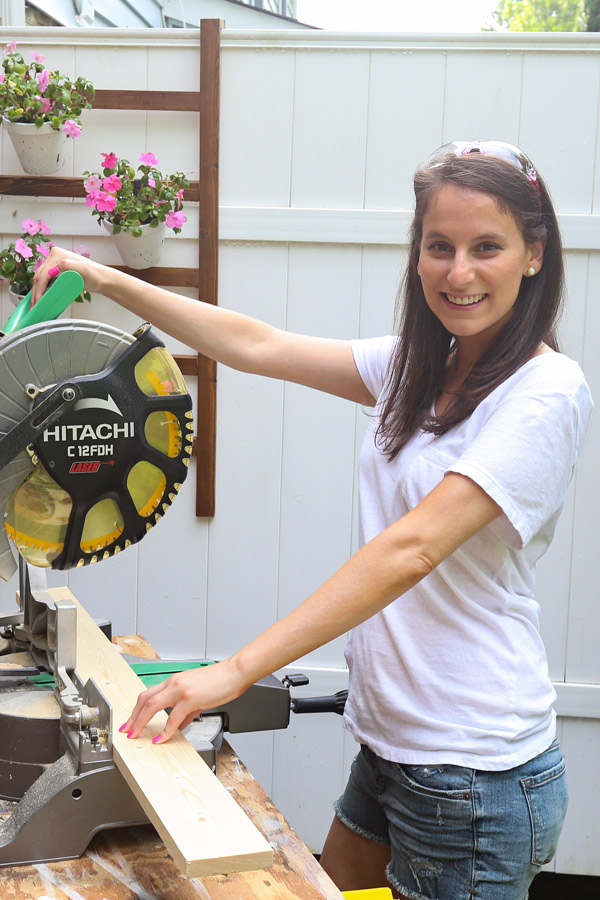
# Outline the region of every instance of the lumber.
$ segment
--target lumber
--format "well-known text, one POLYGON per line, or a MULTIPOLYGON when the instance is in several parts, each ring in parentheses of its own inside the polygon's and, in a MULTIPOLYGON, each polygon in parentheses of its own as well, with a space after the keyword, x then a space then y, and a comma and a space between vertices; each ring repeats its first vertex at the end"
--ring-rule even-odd
POLYGON ((83 607, 66 587, 49 589, 54 601, 71 600, 77 605, 77 673, 84 682, 92 677, 113 708, 113 755, 118 768, 181 871, 186 877, 199 877, 265 868, 273 864, 272 848, 182 734, 178 733, 166 744, 152 745, 152 738, 163 731, 167 715, 162 712, 155 716, 137 740, 130 740, 117 729, 126 720, 144 686, 113 644, 107 639, 83 607))

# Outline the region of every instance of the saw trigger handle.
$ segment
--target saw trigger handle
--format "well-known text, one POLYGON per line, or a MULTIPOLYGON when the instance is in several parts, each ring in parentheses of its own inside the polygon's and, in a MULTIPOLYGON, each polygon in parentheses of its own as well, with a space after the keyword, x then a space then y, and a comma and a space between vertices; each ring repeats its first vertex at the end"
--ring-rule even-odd
POLYGON ((70 270, 64 272, 51 281, 39 301, 34 307, 30 308, 32 291, 29 292, 17 306, 2 329, 4 335, 10 334, 17 330, 42 322, 56 319, 84 290, 84 280, 78 272, 70 270))

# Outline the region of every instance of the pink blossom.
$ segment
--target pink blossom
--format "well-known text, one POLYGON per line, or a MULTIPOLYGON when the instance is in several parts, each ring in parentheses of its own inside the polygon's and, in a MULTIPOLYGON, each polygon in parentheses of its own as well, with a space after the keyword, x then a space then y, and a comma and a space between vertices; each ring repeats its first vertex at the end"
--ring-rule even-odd
POLYGON ((44 62, 46 59, 46 57, 39 53, 35 51, 31 51, 31 57, 35 62, 40 63, 44 62))
POLYGON ((81 133, 82 129, 80 125, 76 122, 74 120, 68 119, 64 124, 62 129, 65 134, 73 138, 78 137, 81 133))
POLYGON ((5 56, 15 51, 17 46, 17 42, 15 41, 11 41, 5 45, 4 52, 5 56))
POLYGON ((5 79, 5 74, 3 70, 0 70, 0 83, 4 83, 5 79))
POLYGON ((47 114, 51 112, 54 107, 54 102, 47 98, 43 97, 42 96, 41 101, 40 112, 43 114, 47 114))
POLYGON ((149 177, 148 180, 148 185, 151 187, 155 187, 156 185, 156 180, 151 177, 149 177))
POLYGON ((105 169, 112 170, 116 165, 118 161, 118 157, 112 152, 110 153, 102 153, 103 161, 103 166, 105 169))
POLYGON ((182 203, 182 199, 184 192, 184 187, 177 192, 177 196, 179 208, 181 208, 182 203))
POLYGON ((47 242, 40 244, 36 244, 36 250, 45 258, 47 257, 52 246, 54 246, 52 242, 47 242))
POLYGON ((180 229, 186 221, 186 217, 184 216, 183 212, 179 211, 175 212, 170 210, 166 218, 166 223, 167 227, 172 228, 176 228, 180 229))
POLYGON ((121 189, 122 185, 121 179, 116 175, 112 175, 103 179, 102 185, 105 191, 109 193, 113 194, 121 189))
POLYGON ((51 234, 51 230, 47 224, 44 220, 41 219, 39 220, 40 232, 45 235, 49 235, 51 234))
POLYGON ((40 228, 39 223, 31 219, 25 219, 22 223, 22 230, 27 233, 33 236, 39 233, 41 229, 40 228))
POLYGON ((72 248, 74 252, 87 258, 90 258, 90 253, 86 245, 80 244, 82 245, 77 245, 72 248))
POLYGON ((102 192, 98 189, 93 189, 87 192, 85 203, 89 207, 95 207, 98 201, 98 197, 102 192))
POLYGON ((44 70, 37 75, 37 79, 39 88, 41 94, 44 94, 48 86, 50 78, 48 70, 44 70))
POLYGON ((158 166, 158 161, 152 152, 148 152, 140 155, 139 161, 143 164, 151 166, 158 166))
POLYGON ((36 271, 43 265, 45 260, 44 257, 39 257, 41 258, 38 258, 34 266, 34 272, 38 272, 36 271))
POLYGON ((116 206, 116 201, 115 197, 102 191, 96 191, 96 201, 95 205, 99 212, 110 212, 114 210, 116 206))
POLYGON ((31 258, 33 255, 33 251, 25 242, 21 237, 15 243, 15 252, 19 254, 23 259, 31 258))
POLYGON ((97 191, 101 188, 102 181, 98 175, 92 174, 84 183, 84 188, 87 194, 97 191))

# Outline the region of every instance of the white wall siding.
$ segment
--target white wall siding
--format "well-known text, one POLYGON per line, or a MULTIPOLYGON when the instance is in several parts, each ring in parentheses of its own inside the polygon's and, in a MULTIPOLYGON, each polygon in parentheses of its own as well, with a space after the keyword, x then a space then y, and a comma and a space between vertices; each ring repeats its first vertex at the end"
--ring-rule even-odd
MULTIPOLYGON (((600 42, 596 35, 336 35, 323 32, 223 32, 222 86, 220 304, 290 329, 342 337, 375 335, 390 331, 412 208, 411 173, 443 141, 498 136, 523 146, 547 178, 557 205, 567 249, 569 302, 563 326, 565 349, 583 365, 597 401, 600 396, 600 309, 596 297, 600 276, 600 218, 597 156, 600 42)), ((91 613, 111 617, 117 632, 142 632, 163 656, 224 657, 291 609, 347 558, 357 544, 355 468, 367 413, 347 402, 218 368, 217 511, 213 521, 194 518, 192 484, 186 484, 168 516, 137 546, 97 567, 52 576, 53 583, 68 582, 91 613)), ((571 783, 571 807, 555 864, 556 871, 600 875, 600 826, 595 810, 600 787, 589 774, 600 749, 600 626, 597 579, 600 427, 597 416, 551 550, 539 568, 538 595, 571 783)), ((236 736, 232 742, 309 845, 319 850, 355 748, 336 716, 294 717, 287 732, 236 736)), ((27 30, 30 49, 42 48, 50 63, 86 75, 100 88, 198 89, 198 32, 27 30)), ((143 150, 153 150, 166 170, 183 169, 197 179, 198 120, 192 113, 124 113, 101 111, 84 114, 84 135, 74 145, 63 174, 98 168, 100 152, 111 150, 134 161, 143 150)), ((118 263, 118 256, 81 201, 0 198, 0 236, 5 243, 13 238, 22 218, 44 216, 58 242, 85 242, 98 260, 118 263)), ((289 668, 310 671, 312 684, 303 694, 332 692, 346 685, 342 638, 289 668)), ((166 253, 169 265, 196 265, 197 214, 188 204, 188 223, 180 236, 167 240, 166 253)), ((90 305, 72 313, 135 329, 136 319, 97 296, 90 305)), ((3 175, 21 172, 5 134, 1 134, 0 159, 3 175)), ((0 585, 0 603, 10 606, 15 585, 0 585)), ((0 310, 5 320, 12 308, 3 289, 0 310)), ((187 351, 168 339, 170 349, 187 351)), ((5 28, 6 41, 17 33, 5 28)))

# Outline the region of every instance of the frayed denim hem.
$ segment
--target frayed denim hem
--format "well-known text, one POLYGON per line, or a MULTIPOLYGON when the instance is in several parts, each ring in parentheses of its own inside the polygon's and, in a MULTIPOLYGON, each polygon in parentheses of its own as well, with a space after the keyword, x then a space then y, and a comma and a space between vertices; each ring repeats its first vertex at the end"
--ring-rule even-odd
POLYGON ((387 846, 391 845, 389 839, 384 838, 369 831, 356 824, 347 818, 341 810, 340 802, 339 800, 334 803, 334 812, 339 821, 352 831, 378 844, 387 846))
POLYGON ((395 890, 408 900, 430 900, 430 898, 422 894, 413 892, 409 890, 396 879, 390 871, 391 863, 386 866, 386 876, 388 881, 395 890))

